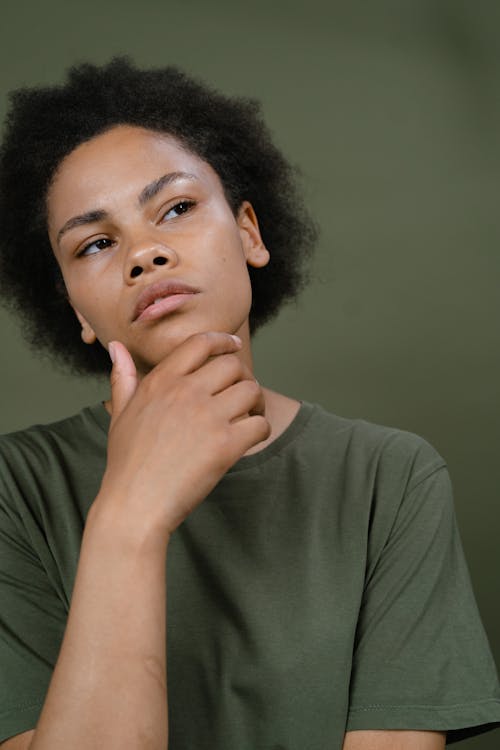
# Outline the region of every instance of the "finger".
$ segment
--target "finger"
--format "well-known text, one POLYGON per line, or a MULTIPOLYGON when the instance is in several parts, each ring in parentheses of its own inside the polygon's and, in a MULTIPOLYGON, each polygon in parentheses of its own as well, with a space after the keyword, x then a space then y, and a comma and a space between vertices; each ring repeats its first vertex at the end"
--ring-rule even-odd
POLYGON ((204 332, 192 335, 181 344, 156 367, 157 371, 167 368, 169 372, 180 376, 188 374, 197 370, 211 357, 222 354, 235 352, 241 349, 242 343, 240 338, 227 333, 219 332, 204 332))
POLYGON ((263 390, 255 380, 243 380, 229 387, 222 391, 214 397, 218 402, 221 409, 225 417, 229 422, 247 415, 257 415, 264 416, 265 412, 265 400, 263 390))
POLYGON ((228 354, 222 354, 212 357, 195 372, 190 377, 198 381, 201 385, 205 385, 207 393, 214 395, 224 390, 235 383, 244 380, 255 380, 251 370, 240 358, 237 353, 230 353, 228 354))
POLYGON ((265 417, 266 411, 266 405, 264 391, 256 379, 255 382, 260 390, 260 394, 259 398, 253 407, 249 410, 249 414, 257 416, 259 415, 265 417))
POLYGON ((114 424, 132 397, 137 388, 138 382, 136 370, 134 362, 126 347, 118 341, 114 341, 109 343, 109 349, 113 364, 110 376, 112 413, 111 426, 114 424))
POLYGON ((248 450, 269 437, 271 434, 271 427, 266 418, 260 415, 256 415, 240 419, 231 426, 233 437, 234 453, 237 454, 235 460, 242 456, 248 450))

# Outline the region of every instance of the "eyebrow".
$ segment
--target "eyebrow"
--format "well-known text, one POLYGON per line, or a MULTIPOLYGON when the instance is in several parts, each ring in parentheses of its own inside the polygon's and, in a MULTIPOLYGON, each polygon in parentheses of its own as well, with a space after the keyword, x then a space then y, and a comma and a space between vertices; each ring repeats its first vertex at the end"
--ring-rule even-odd
POLYGON ((62 226, 57 235, 57 244, 63 235, 70 230, 76 227, 92 223, 106 219, 109 215, 103 210, 93 210, 71 218, 62 226))
POLYGON ((172 183, 177 181, 186 179, 190 180, 194 180, 198 179, 195 175, 190 173, 177 171, 166 174, 160 177, 146 186, 141 192, 138 199, 139 206, 143 206, 160 192, 163 188, 172 183))
MULTIPOLYGON (((197 180, 196 175, 186 172, 181 172, 177 171, 163 175, 144 187, 138 197, 138 204, 142 207, 159 193, 167 186, 179 180, 197 180)), ((109 213, 101 209, 95 209, 73 217, 66 221, 57 234, 57 243, 65 233, 76 227, 102 221, 109 218, 109 213)))

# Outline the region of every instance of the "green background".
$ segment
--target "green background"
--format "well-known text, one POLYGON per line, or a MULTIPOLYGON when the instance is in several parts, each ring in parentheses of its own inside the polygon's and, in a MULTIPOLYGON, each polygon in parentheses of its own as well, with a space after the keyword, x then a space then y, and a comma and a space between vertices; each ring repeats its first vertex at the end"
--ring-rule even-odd
MULTIPOLYGON (((279 145, 302 170, 305 195, 322 232, 311 285, 298 304, 287 309, 255 339, 256 374, 261 382, 293 396, 314 401, 343 416, 359 417, 416 432, 427 438, 448 461, 455 489, 459 522, 480 609, 496 656, 500 657, 500 615, 498 606, 500 447, 499 247, 500 103, 500 5, 494 0, 380 0, 376 2, 230 2, 134 0, 21 2, 3 2, 0 41, 0 105, 3 116, 10 88, 60 81, 67 66, 78 60, 107 61, 113 54, 128 53, 142 66, 175 63, 230 93, 258 97, 279 145)), ((67 376, 27 350, 17 326, 2 312, 1 432, 62 417, 107 395, 107 383, 67 376)), ((497 748, 498 732, 461 743, 464 750, 497 748)), ((29 220, 30 196, 26 195, 26 213, 29 220)))

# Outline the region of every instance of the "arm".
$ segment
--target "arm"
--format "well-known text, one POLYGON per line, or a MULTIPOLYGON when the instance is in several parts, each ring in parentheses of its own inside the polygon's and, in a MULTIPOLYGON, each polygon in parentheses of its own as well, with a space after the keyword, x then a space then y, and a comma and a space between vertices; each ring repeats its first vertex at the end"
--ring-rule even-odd
POLYGON ((89 515, 82 543, 80 559, 67 626, 60 653, 34 739, 30 746, 32 750, 94 747, 152 749, 167 748, 165 629, 165 571, 166 543, 161 544, 159 539, 128 535, 116 516, 106 513, 106 498, 98 498, 89 515))
POLYGON ((222 355, 237 351, 239 343, 225 334, 198 335, 183 343, 137 386, 134 364, 125 349, 119 345, 112 378, 113 416, 109 437, 107 466, 100 492, 88 514, 65 634, 36 731, 29 746, 30 750, 86 750, 90 747, 127 748, 131 750, 165 750, 167 744, 166 643, 166 594, 165 575, 168 541, 175 528, 200 503, 234 461, 269 434, 269 424, 261 415, 248 416, 261 408, 261 391, 236 357, 222 355))
POLYGON ((165 661, 165 569, 166 543, 155 545, 153 539, 127 538, 116 517, 96 512, 102 499, 98 498, 90 510, 82 542, 80 558, 67 625, 59 656, 36 732, 24 733, 1 744, 7 750, 22 750, 42 748, 125 747, 146 749, 167 747, 165 661))
POLYGON ((445 749, 446 734, 440 732, 393 730, 360 730, 347 732, 344 739, 343 750, 441 750, 445 749))

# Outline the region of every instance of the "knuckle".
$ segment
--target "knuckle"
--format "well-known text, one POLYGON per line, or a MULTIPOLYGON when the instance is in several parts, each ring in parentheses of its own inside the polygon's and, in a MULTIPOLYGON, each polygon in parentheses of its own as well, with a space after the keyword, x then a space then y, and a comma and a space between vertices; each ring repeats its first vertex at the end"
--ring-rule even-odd
POLYGON ((220 346, 223 342, 225 344, 229 341, 234 341, 230 334, 222 332, 212 331, 204 331, 193 334, 190 338, 199 341, 202 346, 206 346, 211 349, 216 346, 220 346))
POLYGON ((203 332, 195 334, 194 333, 195 343, 200 355, 203 357, 208 357, 214 349, 216 338, 215 334, 211 332, 203 332))
POLYGON ((241 361, 236 354, 229 353, 224 355, 222 361, 225 369, 228 375, 237 378, 241 376, 243 371, 243 366, 241 361))
POLYGON ((202 352, 206 351, 210 347, 211 343, 211 332, 196 332, 198 333, 191 334, 184 342, 181 346, 183 347, 192 348, 197 351, 198 349, 202 352))
POLYGON ((245 380, 244 383, 246 390, 248 394, 253 400, 257 400, 261 394, 261 387, 256 381, 252 379, 253 380, 245 380))
POLYGON ((258 434, 262 435, 262 439, 267 439, 271 434, 271 426, 269 422, 266 417, 260 415, 255 417, 256 421, 256 425, 258 429, 258 434))
POLYGON ((212 332, 206 331, 204 332, 200 332, 193 334, 193 338, 198 341, 203 345, 211 344, 212 340, 213 342, 214 335, 212 332))

